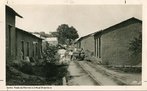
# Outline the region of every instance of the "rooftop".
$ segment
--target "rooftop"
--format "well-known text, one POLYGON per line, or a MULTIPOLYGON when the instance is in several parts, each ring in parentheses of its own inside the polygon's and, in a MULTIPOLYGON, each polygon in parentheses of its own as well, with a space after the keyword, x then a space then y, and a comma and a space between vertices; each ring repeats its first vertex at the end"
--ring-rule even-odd
POLYGON ((22 29, 16 27, 16 31, 20 31, 32 36, 37 38, 43 40, 43 39, 35 35, 33 35, 33 34, 22 29))
POLYGON ((6 11, 10 12, 21 18, 24 18, 20 15, 14 10, 10 7, 6 5, 6 11))
POLYGON ((98 31, 95 32, 81 37, 77 39, 75 43, 87 37, 92 36, 98 35, 102 33, 102 32, 106 32, 117 29, 118 28, 123 27, 129 24, 136 23, 137 22, 142 23, 142 21, 134 17, 133 17, 131 18, 130 18, 126 20, 116 24, 105 29, 98 31))

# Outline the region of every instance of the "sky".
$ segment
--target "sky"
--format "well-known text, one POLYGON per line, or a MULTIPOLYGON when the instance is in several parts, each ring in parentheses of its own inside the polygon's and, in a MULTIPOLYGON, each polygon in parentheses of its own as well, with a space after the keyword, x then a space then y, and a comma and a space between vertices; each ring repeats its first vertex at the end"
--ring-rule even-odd
POLYGON ((142 6, 140 5, 37 5, 22 5, 16 4, 18 5, 11 5, 12 8, 24 18, 21 18, 17 17, 16 20, 16 25, 17 27, 25 30, 31 32, 39 32, 43 31, 47 33, 51 32, 56 31, 59 25, 64 24, 68 24, 69 26, 73 26, 77 30, 80 37, 100 30, 105 29, 120 22, 128 19, 132 17, 138 18, 138 19, 142 20, 142 6))

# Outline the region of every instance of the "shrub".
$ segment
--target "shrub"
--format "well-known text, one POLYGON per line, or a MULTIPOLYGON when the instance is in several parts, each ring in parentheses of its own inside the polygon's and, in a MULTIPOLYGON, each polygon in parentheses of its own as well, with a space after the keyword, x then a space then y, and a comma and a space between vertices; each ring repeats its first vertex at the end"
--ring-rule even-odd
POLYGON ((33 74, 33 69, 32 65, 28 62, 23 61, 22 64, 23 64, 20 70, 25 73, 29 74, 33 74))
POLYGON ((55 80, 63 78, 65 75, 66 77, 67 70, 67 66, 57 65, 52 63, 48 63, 44 66, 43 70, 44 68, 45 75, 48 80, 52 78, 56 79, 55 80))
POLYGON ((9 62, 10 65, 17 69, 20 69, 21 68, 23 64, 22 65, 22 60, 13 60, 13 62, 12 60, 10 64, 9 62))
POLYGON ((23 60, 14 60, 11 64, 11 66, 23 72, 23 73, 32 74, 33 74, 32 66, 31 63, 23 60))
POLYGON ((58 47, 53 45, 51 45, 47 43, 46 48, 46 50, 44 50, 43 58, 44 60, 43 66, 43 70, 45 75, 48 80, 52 78, 55 78, 55 80, 60 79, 66 75, 67 71, 67 67, 58 65, 60 56, 58 55, 57 50, 58 52, 58 47))
POLYGON ((142 70, 141 69, 143 68, 139 67, 123 67, 121 70, 125 72, 134 73, 141 73, 142 70))
POLYGON ((45 49, 43 54, 43 58, 46 63, 56 63, 54 62, 59 61, 55 56, 56 54, 57 56, 57 50, 58 50, 57 46, 51 45, 48 43, 46 45, 46 49, 45 49))

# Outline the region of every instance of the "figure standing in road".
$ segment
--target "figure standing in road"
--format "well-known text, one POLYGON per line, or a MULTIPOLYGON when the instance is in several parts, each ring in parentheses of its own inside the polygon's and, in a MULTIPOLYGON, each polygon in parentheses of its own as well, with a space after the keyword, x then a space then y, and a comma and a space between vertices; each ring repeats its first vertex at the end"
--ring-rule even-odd
POLYGON ((58 53, 60 57, 60 59, 59 63, 63 64, 61 63, 63 63, 65 59, 65 54, 66 52, 65 48, 59 48, 58 53))
POLYGON ((69 52, 70 59, 72 62, 73 55, 73 51, 71 49, 69 52))

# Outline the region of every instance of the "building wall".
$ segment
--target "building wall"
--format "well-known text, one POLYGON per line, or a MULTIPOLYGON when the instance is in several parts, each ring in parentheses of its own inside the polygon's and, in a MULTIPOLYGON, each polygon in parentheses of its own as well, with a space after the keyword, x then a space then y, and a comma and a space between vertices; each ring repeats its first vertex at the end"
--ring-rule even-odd
POLYGON ((36 37, 31 34, 30 34, 27 32, 20 30, 15 27, 15 24, 16 12, 12 9, 8 7, 8 9, 6 6, 6 61, 9 61, 17 59, 20 60, 22 46, 21 45, 23 40, 24 42, 24 57, 29 56, 29 57, 33 57, 37 59, 38 58, 41 56, 42 42, 42 40, 36 37), (37 42, 37 47, 34 47, 34 43, 35 45, 37 42), (27 44, 29 44, 28 51, 27 48, 27 44), (36 54, 34 55, 33 56, 33 51, 36 54))
POLYGON ((22 42, 23 40, 24 52, 24 59, 27 55, 28 57, 32 57, 36 59, 37 59, 41 57, 42 45, 42 40, 33 36, 32 35, 19 30, 17 32, 17 46, 16 47, 17 51, 16 49, 17 53, 17 59, 21 59, 22 51, 22 42))
POLYGON ((94 39, 95 39, 95 47, 94 45, 95 49, 95 57, 99 58, 100 60, 101 58, 101 35, 97 35, 94 39))
POLYGON ((15 59, 15 48, 14 50, 15 44, 17 42, 13 41, 13 40, 17 39, 15 37, 15 15, 10 12, 9 13, 6 9, 6 60, 11 59, 15 59))
POLYGON ((8 11, 6 11, 6 24, 10 24, 14 26, 15 26, 15 15, 12 13, 8 11))
POLYGON ((80 48, 81 46, 80 47, 81 41, 76 41, 78 42, 74 43, 74 45, 76 48, 80 48))
MULTIPOLYGON (((102 34, 101 39, 101 51, 103 64, 104 63, 112 65, 125 65, 130 64, 134 65, 138 63, 139 62, 132 57, 132 52, 128 50, 129 48, 129 44, 134 38, 139 36, 139 34, 142 30, 142 24, 140 23, 134 23, 136 24, 132 24, 125 27, 121 28, 108 32, 104 34, 102 34)), ((139 57, 140 61, 141 61, 141 53, 139 57)))
MULTIPOLYGON (((95 53, 95 49, 94 48, 95 45, 94 45, 94 36, 92 35, 85 38, 84 38, 81 40, 81 44, 80 44, 81 48, 83 48, 83 50, 85 50, 85 51, 88 50, 89 52, 91 52, 91 53, 95 53)), ((79 43, 80 43, 80 42, 79 43)))

